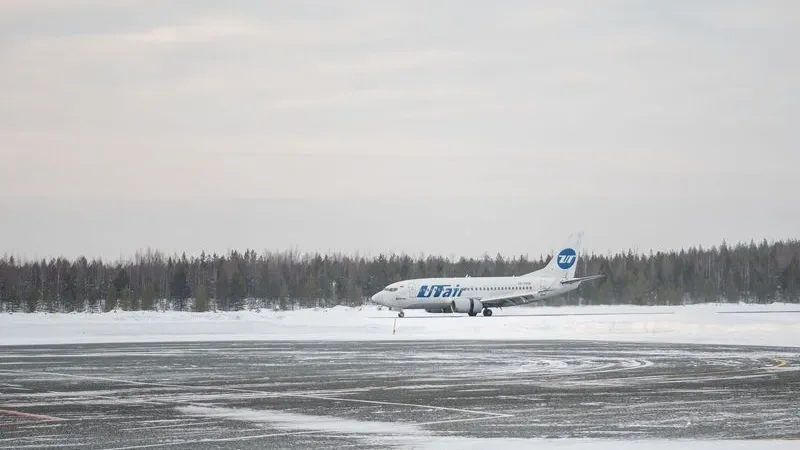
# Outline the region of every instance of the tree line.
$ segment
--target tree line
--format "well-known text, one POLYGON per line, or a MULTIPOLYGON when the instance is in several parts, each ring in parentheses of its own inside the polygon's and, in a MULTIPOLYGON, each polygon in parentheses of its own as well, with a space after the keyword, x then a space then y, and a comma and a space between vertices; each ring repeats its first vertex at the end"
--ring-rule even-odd
MULTIPOLYGON (((294 252, 247 252, 231 251, 225 255, 169 256, 157 251, 139 252, 132 258, 111 263, 100 260, 52 258, 47 260, 23 261, 7 256, 0 259, 0 311, 26 312, 43 311, 55 312, 171 309, 188 311, 233 310, 260 308, 288 309, 338 305, 360 305, 370 296, 392 282, 416 277, 507 276, 524 274, 545 266, 549 255, 530 260, 527 256, 505 257, 499 254, 493 257, 449 259, 437 256, 382 255, 368 257, 339 254, 301 254, 294 252)), ((699 302, 800 302, 800 240, 757 243, 729 245, 645 254, 630 251, 607 255, 587 254, 579 259, 576 275, 603 273, 606 278, 584 284, 575 292, 549 302, 557 304, 612 304, 669 305, 699 302)))

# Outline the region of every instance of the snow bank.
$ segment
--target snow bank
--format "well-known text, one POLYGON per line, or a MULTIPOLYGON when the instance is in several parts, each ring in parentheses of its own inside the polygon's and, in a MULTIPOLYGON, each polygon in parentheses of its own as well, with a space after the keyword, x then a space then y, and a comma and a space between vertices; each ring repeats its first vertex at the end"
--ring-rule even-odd
POLYGON ((700 304, 687 306, 641 307, 633 306, 521 307, 496 310, 493 317, 427 313, 423 311, 407 311, 405 318, 396 320, 396 313, 372 306, 354 308, 342 307, 288 311, 260 311, 192 313, 180 312, 128 312, 56 314, 0 314, 0 345, 21 345, 77 343, 265 340, 482 340, 532 340, 555 339, 755 345, 800 347, 800 304, 700 304))

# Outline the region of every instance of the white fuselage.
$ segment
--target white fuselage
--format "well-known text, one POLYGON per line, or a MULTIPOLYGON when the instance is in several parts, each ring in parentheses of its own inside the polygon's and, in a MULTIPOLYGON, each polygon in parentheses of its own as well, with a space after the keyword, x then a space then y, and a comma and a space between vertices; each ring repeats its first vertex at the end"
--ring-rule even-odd
POLYGON ((474 277, 452 278, 431 278, 407 280, 393 283, 372 297, 374 303, 396 309, 417 309, 436 310, 449 308, 454 300, 460 298, 481 300, 503 295, 509 295, 545 291, 537 296, 537 300, 541 300, 562 294, 575 289, 578 285, 571 285, 561 286, 559 278, 521 276, 519 277, 474 277))

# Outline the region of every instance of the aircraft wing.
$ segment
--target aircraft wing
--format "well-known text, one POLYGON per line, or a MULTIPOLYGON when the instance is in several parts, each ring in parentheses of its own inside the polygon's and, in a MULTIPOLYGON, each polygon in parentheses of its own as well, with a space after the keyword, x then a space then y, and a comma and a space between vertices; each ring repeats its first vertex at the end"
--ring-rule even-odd
POLYGON ((605 277, 605 275, 601 274, 597 275, 593 275, 584 277, 567 279, 561 281, 560 283, 563 285, 567 285, 596 279, 605 277))
POLYGON ((543 289, 538 291, 532 292, 518 293, 492 297, 481 299, 480 301, 484 307, 500 307, 498 308, 516 306, 536 302, 548 292, 552 289, 543 289))
MULTIPOLYGON (((537 302, 549 297, 546 295, 553 290, 550 288, 545 288, 540 290, 528 292, 507 294, 503 295, 485 298, 480 300, 484 307, 504 307, 517 306, 537 302)), ((566 279, 559 282, 563 285, 568 285, 590 280, 601 278, 605 276, 601 274, 578 278, 566 279)))

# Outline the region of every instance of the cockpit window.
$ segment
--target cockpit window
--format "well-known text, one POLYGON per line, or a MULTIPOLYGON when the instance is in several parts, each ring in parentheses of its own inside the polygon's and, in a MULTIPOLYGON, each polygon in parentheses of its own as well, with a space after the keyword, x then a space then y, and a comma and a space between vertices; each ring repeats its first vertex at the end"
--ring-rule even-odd
POLYGON ((394 292, 398 290, 398 288, 394 287, 387 287, 385 290, 389 292, 394 292))

